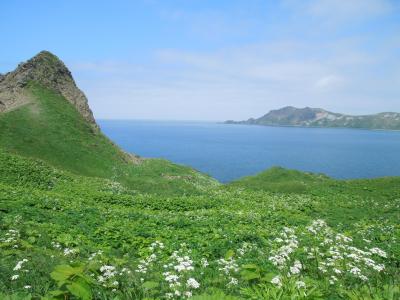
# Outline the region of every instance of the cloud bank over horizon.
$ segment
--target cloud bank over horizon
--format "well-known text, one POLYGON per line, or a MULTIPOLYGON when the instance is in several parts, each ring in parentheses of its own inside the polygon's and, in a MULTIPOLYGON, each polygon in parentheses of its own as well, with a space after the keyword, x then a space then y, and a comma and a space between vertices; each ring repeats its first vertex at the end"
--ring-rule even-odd
MULTIPOLYGON (((400 6, 397 1, 383 0, 364 0, 342 1, 333 0, 231 1, 172 1, 144 0, 132 2, 119 0, 114 4, 81 4, 77 1, 69 1, 61 10, 52 2, 46 9, 60 14, 44 20, 23 30, 23 24, 14 28, 32 45, 22 50, 7 48, 0 64, 0 72, 5 72, 11 66, 45 48, 53 52, 66 62, 81 89, 86 93, 96 117, 106 119, 237 120, 260 116, 270 110, 290 105, 300 107, 320 107, 336 112, 352 114, 365 114, 386 111, 400 111, 400 6), (77 10, 74 24, 62 23, 77 10), (55 24, 55 28, 47 28, 46 24, 53 24, 53 18, 62 21, 55 24), (35 32, 34 38, 28 37, 30 31, 35 32), (91 9, 92 15, 85 14, 91 9)), ((1 4, 6 17, 0 24, 8 24, 10 28, 5 41, 12 41, 13 29, 10 15, 17 8, 10 4, 1 4)))

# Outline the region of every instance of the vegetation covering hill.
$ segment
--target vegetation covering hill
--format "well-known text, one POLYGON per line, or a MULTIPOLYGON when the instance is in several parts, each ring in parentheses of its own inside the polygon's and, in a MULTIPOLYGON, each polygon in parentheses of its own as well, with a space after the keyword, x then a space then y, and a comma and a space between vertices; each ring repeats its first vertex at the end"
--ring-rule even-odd
POLYGON ((351 128, 374 129, 379 129, 400 130, 400 113, 388 112, 380 113, 372 115, 354 116, 334 113, 318 108, 297 108, 289 106, 276 110, 272 110, 265 115, 257 119, 251 118, 246 121, 233 121, 231 120, 224 122, 230 124, 243 124, 254 125, 277 126, 290 126, 313 127, 334 127, 351 128))
POLYGON ((106 178, 115 180, 131 188, 144 191, 180 193, 191 192, 209 187, 218 184, 215 180, 190 168, 173 164, 165 160, 151 159, 144 159, 125 153, 100 132, 85 98, 82 92, 78 90, 69 71, 61 61, 49 52, 41 52, 37 56, 18 67, 16 71, 6 74, 0 83, 0 97, 7 108, 0 115, 0 147, 11 152, 44 160, 56 167, 82 175, 106 178))
POLYGON ((322 175, 277 168, 224 185, 190 169, 159 160, 147 160, 129 157, 102 135, 95 123, 85 117, 73 103, 65 98, 59 90, 32 80, 23 86, 24 102, 7 106, 0 119, 0 299, 13 300, 18 299, 193 299, 201 300, 246 299, 399 299, 400 269, 400 178, 391 177, 369 180, 338 181, 322 175))
POLYGON ((25 158, 0 151, 0 252, 0 299, 7 299, 69 299, 145 299, 186 298, 192 295, 194 299, 398 299, 400 253, 399 240, 400 178, 384 178, 377 180, 338 181, 315 175, 275 169, 264 175, 280 184, 280 190, 256 176, 257 188, 252 188, 251 177, 230 186, 219 186, 196 195, 172 196, 134 192, 111 180, 80 176, 56 169, 41 161, 25 158), (300 182, 308 188, 297 191, 292 188, 292 182, 300 182))

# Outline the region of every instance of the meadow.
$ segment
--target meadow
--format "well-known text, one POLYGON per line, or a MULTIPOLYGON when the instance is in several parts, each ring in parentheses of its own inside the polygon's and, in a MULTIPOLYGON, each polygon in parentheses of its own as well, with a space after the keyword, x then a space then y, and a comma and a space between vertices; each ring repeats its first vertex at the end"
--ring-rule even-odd
POLYGON ((195 192, 163 193, 159 190, 145 192, 128 187, 110 179, 81 176, 55 168, 42 161, 0 151, 0 299, 11 299, 219 299, 399 299, 400 259, 400 178, 342 181, 334 180, 322 175, 309 174, 277 168, 225 185, 199 186, 195 192))

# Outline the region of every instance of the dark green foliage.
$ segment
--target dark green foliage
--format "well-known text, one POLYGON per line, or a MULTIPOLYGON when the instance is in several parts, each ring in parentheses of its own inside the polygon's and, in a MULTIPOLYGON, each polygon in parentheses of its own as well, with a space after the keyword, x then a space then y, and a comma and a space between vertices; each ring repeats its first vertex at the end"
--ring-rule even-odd
MULTIPOLYGON (((201 289, 192 291, 201 299, 217 299, 252 298, 262 295, 302 298, 295 288, 295 282, 288 281, 286 290, 277 290, 269 283, 273 266, 268 261, 269 254, 274 248, 274 239, 284 225, 296 229, 301 233, 312 220, 323 218, 333 229, 352 237, 358 247, 379 247, 388 253, 385 272, 374 280, 387 284, 386 289, 396 291, 400 250, 397 241, 399 237, 399 211, 400 187, 398 178, 388 178, 344 182, 332 180, 324 176, 275 169, 267 172, 264 178, 271 182, 302 181, 308 188, 299 192, 280 190, 273 186, 273 192, 252 188, 251 178, 246 179, 250 189, 242 181, 240 187, 224 186, 204 192, 200 195, 174 196, 139 193, 107 179, 78 176, 71 173, 55 169, 42 162, 13 155, 1 151, 0 156, 1 175, 0 188, 0 238, 4 238, 10 230, 18 230, 17 249, 7 243, 0 241, 0 290, 9 295, 13 293, 24 293, 24 285, 31 285, 30 293, 35 297, 46 294, 49 299, 61 297, 72 299, 78 295, 81 300, 95 294, 97 299, 108 299, 113 295, 111 281, 104 287, 89 275, 98 276, 101 265, 111 265, 130 268, 133 272, 140 259, 144 259, 149 253, 148 246, 156 240, 165 242, 166 250, 158 254, 160 261, 147 276, 143 286, 135 272, 118 277, 119 287, 116 293, 121 299, 159 298, 169 290, 163 282, 162 265, 167 264, 169 255, 183 243, 192 250, 189 255, 196 263, 194 273, 190 275, 200 280, 201 289), (240 265, 240 270, 235 276, 240 281, 238 286, 226 287, 229 279, 220 274, 216 261, 221 258, 236 260, 240 265), (57 275, 62 268, 77 270, 77 274, 69 277, 62 282, 57 275), (13 271, 17 263, 25 258, 29 261, 25 265, 30 274, 13 271), (102 250, 102 264, 87 259, 98 250, 102 250), (212 266, 203 270, 199 266, 201 258, 207 258, 212 266), (251 245, 248 254, 240 258, 238 248, 246 249, 245 244, 251 245), (65 256, 63 252, 66 248, 74 250, 73 254, 65 256), (17 273, 21 275, 14 282, 10 278, 17 273), (61 248, 55 248, 52 243, 58 243, 61 248), (365 244, 364 239, 369 239, 371 244, 365 244)), ((331 289, 324 287, 324 282, 310 266, 305 272, 307 284, 315 289, 307 295, 314 295, 316 299, 323 299, 332 294, 339 300, 346 293, 339 288, 331 289)), ((343 282, 354 286, 354 295, 365 293, 361 284, 351 280, 343 282)), ((389 293, 371 281, 375 295, 389 293)), ((253 178, 268 191, 270 184, 263 186, 261 178, 253 178)), ((312 243, 306 237, 302 243, 312 243)), ((300 252, 298 259, 305 259, 300 252)))

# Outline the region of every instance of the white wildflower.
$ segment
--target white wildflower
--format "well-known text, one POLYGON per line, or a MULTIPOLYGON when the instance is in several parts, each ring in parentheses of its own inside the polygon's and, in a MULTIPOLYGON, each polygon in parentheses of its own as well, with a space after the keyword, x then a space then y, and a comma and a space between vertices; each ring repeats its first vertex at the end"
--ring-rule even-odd
POLYGON ((281 276, 275 276, 271 281, 271 283, 275 285, 280 288, 281 286, 282 288, 282 283, 280 277, 281 276))
POLYGON ((17 271, 21 269, 24 263, 28 261, 27 259, 23 259, 23 260, 17 262, 16 266, 12 269, 15 271, 17 271))
POLYGON ((13 275, 11 278, 11 280, 17 280, 19 277, 19 275, 15 274, 17 275, 13 275))
POLYGON ((358 275, 362 272, 361 271, 358 267, 355 267, 351 268, 349 272, 354 275, 358 275))
POLYGON ((341 274, 342 272, 342 271, 336 268, 334 268, 333 271, 337 274, 341 274))
POLYGON ((202 258, 201 260, 201 264, 204 268, 205 267, 209 266, 209 264, 206 258, 202 258))
POLYGON ((188 286, 192 288, 196 289, 200 287, 200 284, 193 278, 189 278, 186 283, 187 285, 188 286))
POLYGON ((231 278, 231 279, 228 284, 229 285, 237 285, 238 284, 238 280, 236 278, 232 277, 231 278))
POLYGON ((236 262, 233 258, 230 258, 226 260, 224 259, 220 259, 219 258, 218 263, 221 267, 220 266, 219 270, 224 272, 227 275, 231 273, 232 272, 238 272, 239 270, 238 264, 236 262))
POLYGON ((75 249, 65 248, 63 252, 64 256, 66 256, 74 254, 76 251, 75 249))
POLYGON ((295 264, 291 267, 290 268, 290 272, 294 275, 299 274, 301 269, 302 269, 302 263, 301 265, 300 261, 297 260, 293 263, 295 264))
POLYGON ((192 297, 192 292, 191 291, 187 291, 183 294, 188 298, 192 297))
POLYGON ((306 288, 306 286, 305 282, 301 281, 296 281, 296 287, 297 289, 306 288))
POLYGON ((386 252, 376 247, 371 249, 370 248, 370 252, 379 256, 384 257, 382 258, 387 258, 387 256, 386 252))

